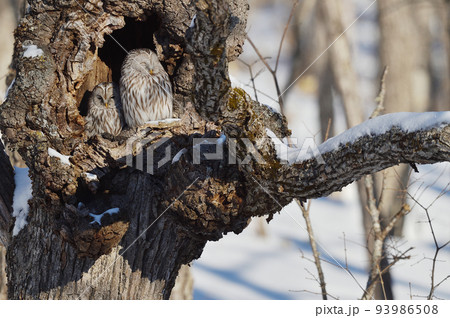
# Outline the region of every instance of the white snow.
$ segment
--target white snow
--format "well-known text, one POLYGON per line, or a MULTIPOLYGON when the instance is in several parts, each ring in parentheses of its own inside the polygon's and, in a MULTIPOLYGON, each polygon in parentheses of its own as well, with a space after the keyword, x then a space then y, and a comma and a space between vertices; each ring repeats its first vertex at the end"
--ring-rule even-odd
POLYGON ((94 220, 89 224, 99 223, 97 224, 101 225, 101 221, 102 217, 106 214, 112 215, 117 213, 121 210, 118 208, 111 208, 100 214, 99 215, 91 213, 89 214, 94 220))
POLYGON ((59 158, 62 163, 66 165, 70 165, 70 161, 69 160, 70 156, 63 155, 54 149, 52 148, 48 148, 48 154, 49 156, 59 158))
MULTIPOLYGON (((312 261, 312 255, 305 223, 300 210, 295 204, 291 203, 278 214, 274 215, 273 221, 268 225, 262 219, 253 219, 248 228, 238 235, 230 233, 217 242, 208 242, 200 259, 196 260, 193 265, 194 287, 194 299, 321 299, 319 285, 316 280, 317 271, 312 261), (265 236, 258 235, 261 221, 266 232, 265 236)), ((359 299, 363 293, 358 284, 365 287, 369 263, 367 257, 366 242, 356 185, 352 185, 345 188, 339 196, 314 200, 311 205, 310 217, 321 256, 325 261, 322 262, 328 292, 339 299, 359 299), (355 278, 352 278, 343 268, 347 266, 355 278)), ((412 210, 405 220, 404 239, 392 239, 387 243, 403 252, 410 247, 415 247, 409 254, 411 259, 405 259, 394 265, 391 273, 394 285, 394 296, 398 299, 408 300, 412 294, 414 300, 428 294, 430 286, 431 260, 434 255, 433 239, 423 209, 418 205, 410 202, 412 210), (411 294, 409 288, 411 282, 411 294)), ((429 209, 437 239, 442 244, 449 240, 450 213, 446 213, 450 204, 450 186, 448 176, 450 172, 450 162, 434 165, 420 165, 420 174, 413 174, 414 184, 410 191, 420 203, 426 206, 434 202, 429 209), (419 188, 425 191, 420 195, 415 194, 419 188)), ((440 250, 435 274, 439 281, 449 274, 450 248, 440 250)), ((436 296, 445 299, 450 299, 450 280, 446 280, 436 291, 436 296)))
POLYGON ((98 181, 98 177, 97 175, 86 172, 84 173, 85 175, 87 180, 90 181, 98 181))
POLYGON ((29 168, 21 168, 15 167, 14 171, 15 173, 14 179, 15 181, 15 189, 13 199, 13 215, 16 219, 14 225, 13 232, 13 236, 16 236, 27 224, 27 218, 29 210, 28 200, 32 199, 32 184, 31 180, 28 175, 29 168))
POLYGON ((445 112, 428 112, 424 113, 402 112, 383 115, 367 121, 350 129, 339 135, 329 139, 318 147, 322 154, 326 152, 332 151, 347 143, 351 143, 364 136, 373 136, 380 135, 385 133, 394 127, 397 127, 407 133, 423 130, 433 127, 439 128, 441 126, 450 123, 450 111, 445 112))
POLYGON ((395 127, 397 127, 407 133, 423 130, 433 127, 439 128, 444 125, 450 124, 450 111, 445 112, 431 112, 421 113, 405 112, 383 115, 367 121, 348 130, 326 141, 317 148, 310 144, 308 144, 310 151, 304 147, 298 148, 290 147, 284 142, 279 139, 270 129, 266 129, 266 133, 272 140, 276 146, 277 155, 280 160, 287 160, 289 164, 297 163, 303 161, 311 159, 313 157, 319 158, 321 154, 337 150, 340 146, 351 143, 364 136, 375 136, 383 134, 395 127))
POLYGON ((195 26, 196 14, 195 14, 191 21, 189 28, 193 28, 195 26))
POLYGON ((323 160, 317 146, 312 138, 305 139, 302 144, 300 148, 289 147, 287 139, 280 140, 271 130, 266 128, 266 133, 271 139, 274 144, 278 159, 282 161, 286 161, 290 164, 292 164, 311 159, 313 157, 319 160, 323 160))
POLYGON ((15 77, 7 89, 4 97, 4 100, 6 100, 8 96, 10 90, 13 86, 15 82, 15 77))
POLYGON ((240 81, 234 76, 230 74, 229 73, 230 83, 231 81, 231 86, 234 88, 238 88, 245 89, 245 84, 240 81))
POLYGON ((44 52, 43 53, 42 49, 38 48, 36 45, 32 44, 33 45, 26 45, 22 47, 25 49, 23 56, 25 58, 33 58, 42 56, 44 52))
POLYGON ((182 155, 188 151, 186 150, 188 149, 184 148, 182 149, 176 154, 172 160, 172 164, 173 164, 179 161, 182 155))

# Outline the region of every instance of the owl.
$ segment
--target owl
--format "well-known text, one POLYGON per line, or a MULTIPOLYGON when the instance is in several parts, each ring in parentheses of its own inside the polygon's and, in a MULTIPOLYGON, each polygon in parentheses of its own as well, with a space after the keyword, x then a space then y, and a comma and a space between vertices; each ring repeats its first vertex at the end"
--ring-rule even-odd
POLYGON ((127 124, 131 128, 140 126, 149 121, 171 118, 173 105, 172 88, 168 75, 158 59, 157 54, 148 49, 137 49, 129 52, 124 61, 121 70, 120 88, 123 107, 124 117, 127 124))
POLYGON ((124 125, 124 121, 120 96, 119 88, 117 84, 109 82, 105 82, 97 85, 93 90, 88 103, 88 113, 86 117, 86 123, 85 127, 89 137, 97 134, 108 133, 116 137, 121 131, 124 125))

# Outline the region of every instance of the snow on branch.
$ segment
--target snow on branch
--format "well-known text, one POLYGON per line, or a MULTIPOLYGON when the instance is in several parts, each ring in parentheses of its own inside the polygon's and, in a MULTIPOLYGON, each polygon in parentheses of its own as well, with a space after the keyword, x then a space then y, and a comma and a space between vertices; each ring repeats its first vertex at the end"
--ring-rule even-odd
POLYGON ((48 148, 48 155, 51 157, 55 157, 59 159, 60 159, 61 162, 66 165, 70 165, 70 161, 69 160, 70 156, 63 155, 54 149, 52 148, 48 148))
POLYGON ((271 130, 267 129, 267 134, 277 146, 276 148, 278 160, 286 160, 290 164, 300 163, 314 158, 319 159, 326 153, 336 151, 343 146, 354 143, 359 139, 363 137, 373 137, 382 135, 395 128, 399 129, 405 133, 411 133, 426 130, 432 128, 440 128, 446 125, 450 124, 450 112, 432 112, 422 113, 403 112, 399 113, 394 113, 381 116, 366 121, 334 137, 329 139, 311 151, 306 152, 304 147, 298 148, 290 147, 279 139, 275 135, 271 130))
MULTIPOLYGON (((289 202, 294 198, 306 199, 326 196, 335 191, 339 191, 345 186, 365 175, 373 173, 401 163, 412 164, 428 164, 446 161, 450 161, 450 112, 432 112, 428 113, 401 113, 385 115, 367 121, 329 140, 317 147, 317 156, 312 151, 307 158, 304 149, 290 148, 283 152, 292 158, 286 164, 281 164, 277 170, 277 175, 274 180, 272 175, 260 176, 258 182, 273 193, 282 202, 289 202), (299 156, 297 161, 291 160, 294 155, 299 156), (283 191, 277 191, 281 186, 283 191)), ((274 142, 275 137, 269 132, 268 134, 274 142)), ((280 156, 281 151, 276 149, 276 156, 280 156)), ((275 143, 281 141, 277 139, 275 143)))
POLYGON ((319 146, 319 150, 321 154, 328 152, 337 150, 341 145, 345 145, 349 143, 353 143, 358 139, 364 136, 378 136, 383 134, 396 127, 406 133, 422 131, 432 128, 440 128, 446 125, 450 124, 450 111, 446 112, 432 112, 422 113, 404 112, 388 114, 377 117, 366 121, 361 124, 349 129, 343 133, 328 140, 319 146))

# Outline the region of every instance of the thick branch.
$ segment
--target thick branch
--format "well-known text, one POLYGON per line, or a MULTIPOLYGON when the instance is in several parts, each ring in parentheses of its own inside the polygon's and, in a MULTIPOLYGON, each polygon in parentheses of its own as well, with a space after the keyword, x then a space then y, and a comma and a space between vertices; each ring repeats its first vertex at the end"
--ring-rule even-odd
POLYGON ((333 151, 322 154, 324 164, 315 159, 311 159, 291 166, 287 165, 282 165, 277 174, 272 176, 277 178, 268 183, 280 199, 289 200, 294 197, 306 199, 326 196, 335 191, 339 191, 345 186, 365 175, 373 173, 401 163, 409 163, 428 164, 446 161, 450 161, 450 124, 443 127, 438 126, 421 131, 406 133, 395 127, 383 134, 375 136, 365 136, 358 139, 354 143, 344 145, 333 151), (281 186, 286 190, 281 193, 275 190, 281 186))

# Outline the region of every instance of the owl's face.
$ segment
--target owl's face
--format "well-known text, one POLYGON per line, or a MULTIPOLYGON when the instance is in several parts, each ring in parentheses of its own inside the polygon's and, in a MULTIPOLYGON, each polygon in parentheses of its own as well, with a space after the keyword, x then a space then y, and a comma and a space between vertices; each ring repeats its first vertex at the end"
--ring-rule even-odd
POLYGON ((148 49, 139 49, 130 52, 127 58, 130 63, 130 67, 142 75, 147 76, 157 76, 165 72, 165 71, 160 62, 156 54, 152 51, 148 49))
POLYGON ((108 109, 113 109, 117 107, 120 102, 120 94, 118 90, 117 86, 110 83, 101 83, 95 87, 92 93, 91 99, 92 103, 91 107, 94 106, 99 108, 108 109))

